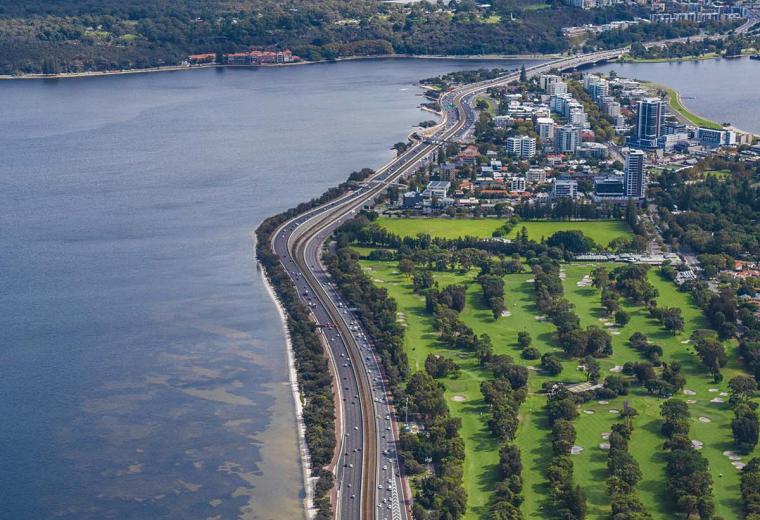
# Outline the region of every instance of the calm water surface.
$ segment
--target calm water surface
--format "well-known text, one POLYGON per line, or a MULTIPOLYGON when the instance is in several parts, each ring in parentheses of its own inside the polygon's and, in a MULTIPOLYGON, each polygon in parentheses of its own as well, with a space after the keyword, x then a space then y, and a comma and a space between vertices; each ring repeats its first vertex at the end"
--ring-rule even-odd
POLYGON ((420 111, 416 80, 456 69, 498 66, 495 62, 391 60, 258 70, 211 70, 54 81, 0 82, 0 463, 0 518, 26 519, 261 518, 300 518, 303 491, 282 328, 254 265, 252 231, 266 217, 319 194, 363 166, 377 166, 391 157, 389 146, 404 138, 411 125, 431 117, 420 111))
POLYGON ((593 70, 608 72, 613 69, 621 76, 637 79, 647 80, 666 85, 679 91, 687 108, 699 115, 718 122, 728 122, 743 130, 760 134, 760 61, 744 58, 733 60, 721 59, 698 61, 659 63, 610 64, 599 67, 593 70))

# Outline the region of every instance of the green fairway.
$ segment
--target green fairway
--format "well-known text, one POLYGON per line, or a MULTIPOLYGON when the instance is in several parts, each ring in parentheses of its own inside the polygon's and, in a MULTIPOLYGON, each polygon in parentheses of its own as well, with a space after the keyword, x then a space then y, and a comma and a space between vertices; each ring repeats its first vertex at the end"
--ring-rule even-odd
POLYGON ((591 238, 598 244, 605 247, 613 240, 620 237, 627 237, 632 233, 625 222, 613 220, 607 220, 605 221, 521 221, 512 229, 508 236, 510 238, 514 238, 523 227, 527 228, 528 237, 534 240, 539 241, 547 238, 558 231, 579 230, 583 232, 585 236, 591 238))
MULTIPOLYGON (((695 394, 679 396, 695 402, 689 404, 692 417, 691 438, 704 443, 703 454, 709 462, 714 482, 716 513, 727 519, 740 517, 739 473, 722 452, 733 449, 730 425, 733 416, 725 395, 729 379, 741 372, 733 345, 728 346, 729 364, 724 370, 724 382, 714 385, 687 340, 695 329, 705 327, 702 311, 693 305, 688 294, 679 292, 675 286, 652 270, 649 278, 659 291, 659 305, 681 307, 686 325, 685 331, 675 336, 667 332, 640 307, 624 304, 631 317, 630 323, 618 330, 611 326, 614 351, 611 357, 600 360, 602 379, 610 374, 610 370, 627 362, 641 360, 639 354, 627 345, 627 340, 635 330, 646 334, 651 341, 664 347, 664 361, 678 360, 682 363, 687 389, 695 394), (724 403, 710 402, 716 398, 724 399, 724 403)), ((491 436, 479 387, 481 381, 492 376, 480 367, 474 354, 444 347, 437 340, 423 297, 413 293, 410 279, 397 271, 397 263, 361 260, 361 264, 378 285, 385 287, 398 304, 399 318, 406 326, 405 345, 412 369, 420 371, 429 352, 440 353, 455 360, 462 368, 459 378, 442 378, 451 413, 462 420, 462 434, 465 444, 464 484, 468 494, 468 519, 487 518, 489 500, 498 478, 498 450, 501 444, 491 436)), ((610 410, 621 410, 624 401, 637 410, 630 452, 640 464, 643 478, 638 487, 641 500, 655 519, 669 519, 675 516, 667 494, 663 445, 664 437, 660 435, 660 399, 647 395, 643 388, 633 387, 629 395, 605 402, 591 401, 580 406, 580 415, 574 422, 577 432, 576 444, 584 450, 573 458, 576 480, 588 495, 588 519, 607 520, 611 513, 605 482, 607 476, 607 452, 600 447, 605 432, 609 432, 619 416, 610 410)), ((460 318, 478 333, 489 333, 496 353, 510 354, 519 363, 536 368, 539 362, 521 360, 516 344, 517 332, 530 331, 534 346, 542 352, 555 351, 552 323, 537 318, 530 273, 505 275, 505 303, 511 315, 494 320, 483 302, 479 285, 474 282, 476 270, 466 274, 434 272, 434 277, 441 287, 454 283, 468 284, 466 305, 460 318)), ((552 455, 547 419, 544 414, 546 398, 540 391, 542 383, 549 378, 533 368, 529 380, 530 394, 520 410, 520 424, 515 442, 521 451, 523 465, 524 501, 522 508, 526 518, 551 518, 544 471, 552 455)), ((566 297, 574 304, 584 326, 592 324, 604 327, 599 290, 577 284, 585 275, 589 275, 596 264, 564 264, 562 270, 566 297)), ((585 375, 577 369, 577 360, 566 360, 562 374, 555 379, 571 382, 585 381, 585 375)))
MULTIPOLYGON (((378 224, 389 231, 400 236, 416 236, 421 233, 448 239, 469 236, 484 238, 488 238, 507 221, 501 219, 487 218, 480 219, 420 218, 405 219, 381 217, 376 220, 378 224)), ((557 231, 572 230, 580 230, 598 244, 606 246, 613 240, 619 237, 626 237, 630 235, 630 230, 625 222, 621 221, 608 220, 604 221, 520 221, 509 233, 508 238, 514 238, 521 229, 525 227, 530 238, 536 240, 547 238, 557 231)))
POLYGON ((381 226, 391 232, 400 236, 416 236, 421 233, 428 234, 432 236, 450 239, 468 236, 483 238, 490 238, 494 232, 505 224, 506 220, 491 218, 477 219, 463 218, 459 219, 443 218, 415 218, 403 219, 380 217, 376 222, 381 226))

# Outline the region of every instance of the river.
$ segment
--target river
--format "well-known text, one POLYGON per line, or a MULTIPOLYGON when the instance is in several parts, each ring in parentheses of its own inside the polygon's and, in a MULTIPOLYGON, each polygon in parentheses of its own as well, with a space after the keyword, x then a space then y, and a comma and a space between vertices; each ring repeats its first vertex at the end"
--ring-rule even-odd
POLYGON ((264 218, 313 197, 346 178, 352 170, 381 164, 391 157, 390 145, 404 139, 412 125, 432 117, 416 108, 422 100, 414 81, 458 69, 499 66, 518 67, 522 62, 399 59, 347 62, 283 68, 204 70, 47 81, 8 81, 0 83, 0 313, 0 490, 0 517, 21 519, 300 518, 303 489, 282 327, 253 260, 252 232, 264 218))
POLYGON ((594 71, 616 71, 620 76, 656 82, 673 88, 680 92, 684 105, 693 112, 708 119, 721 123, 726 122, 746 131, 760 134, 760 66, 760 62, 746 57, 738 59, 720 59, 678 62, 648 63, 619 63, 609 64, 592 69, 594 71))

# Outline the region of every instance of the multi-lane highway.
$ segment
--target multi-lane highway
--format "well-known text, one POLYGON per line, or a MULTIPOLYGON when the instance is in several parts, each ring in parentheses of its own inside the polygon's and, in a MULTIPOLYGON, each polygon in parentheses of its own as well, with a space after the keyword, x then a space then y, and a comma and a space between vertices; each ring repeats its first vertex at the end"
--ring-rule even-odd
MULTIPOLYGON (((370 341, 350 306, 337 291, 321 261, 323 246, 334 230, 364 207, 371 206, 375 198, 384 193, 387 186, 414 172, 423 164, 433 158, 441 142, 462 141, 472 129, 476 120, 474 101, 477 96, 491 87, 507 83, 519 78, 517 72, 499 78, 465 86, 444 94, 439 102, 445 109, 440 123, 426 139, 414 142, 407 151, 381 168, 358 187, 337 199, 302 214, 283 224, 272 236, 272 246, 292 279, 304 303, 310 306, 313 319, 319 326, 336 381, 340 436, 336 469, 336 517, 350 519, 381 519, 396 520, 409 518, 409 502, 396 455, 398 427, 391 397, 386 390, 383 373, 370 341)), ((618 57, 624 50, 618 49, 554 60, 529 68, 528 73, 532 75, 543 73, 555 68, 563 70, 618 57)))

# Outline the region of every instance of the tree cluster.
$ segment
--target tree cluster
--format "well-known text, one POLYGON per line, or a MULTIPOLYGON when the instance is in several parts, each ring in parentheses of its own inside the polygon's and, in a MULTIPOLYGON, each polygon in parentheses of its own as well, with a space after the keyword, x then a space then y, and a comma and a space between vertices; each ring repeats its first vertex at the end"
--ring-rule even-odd
POLYGON ((693 446, 688 436, 690 427, 690 414, 686 403, 677 399, 670 399, 661 405, 661 414, 664 420, 662 427, 662 432, 668 439, 665 444, 667 462, 666 467, 667 485, 669 493, 677 509, 688 518, 696 514, 701 520, 710 520, 713 516, 715 507, 712 489, 712 478, 709 471, 708 462, 693 446))
POLYGON ((586 517, 586 499, 585 494, 581 488, 575 484, 573 474, 573 463, 570 457, 570 452, 575 442, 576 434, 572 421, 578 416, 577 403, 574 397, 564 388, 559 388, 549 399, 547 403, 547 413, 552 429, 552 446, 554 455, 546 470, 552 502, 557 516, 566 520, 580 520, 586 517))
POLYGON ((651 516, 639 498, 637 490, 637 486, 643 476, 637 462, 628 451, 628 444, 630 440, 633 427, 630 417, 626 416, 624 422, 613 425, 608 439, 609 447, 607 466, 610 475, 607 480, 607 487, 611 497, 612 515, 613 520, 649 520, 651 516))
POLYGON ((406 432, 401 433, 399 444, 399 455, 406 472, 411 475, 420 474, 430 467, 432 473, 422 478, 416 491, 413 509, 414 517, 423 519, 444 518, 455 520, 465 514, 467 495, 463 485, 464 443, 459 432, 461 428, 461 420, 450 416, 443 392, 443 386, 425 372, 416 372, 410 377, 406 390, 410 413, 417 418, 424 428, 424 433, 417 434, 406 432))

